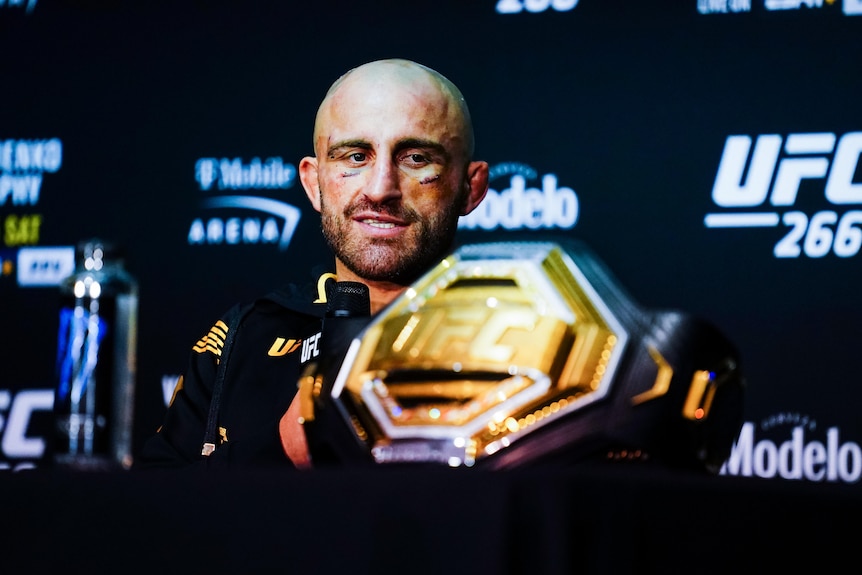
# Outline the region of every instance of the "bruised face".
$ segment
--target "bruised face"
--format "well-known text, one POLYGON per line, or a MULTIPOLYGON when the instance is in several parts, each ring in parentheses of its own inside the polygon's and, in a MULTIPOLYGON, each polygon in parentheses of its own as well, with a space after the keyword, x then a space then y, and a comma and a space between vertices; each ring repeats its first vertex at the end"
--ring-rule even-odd
POLYGON ((319 110, 315 131, 315 158, 305 158, 300 166, 301 178, 314 207, 321 213, 322 230, 339 263, 362 279, 408 285, 448 253, 455 234, 459 216, 471 210, 484 194, 484 188, 476 199, 474 175, 482 166, 469 161, 471 138, 465 109, 447 83, 419 66, 386 62, 364 66, 347 75, 329 94, 319 110))

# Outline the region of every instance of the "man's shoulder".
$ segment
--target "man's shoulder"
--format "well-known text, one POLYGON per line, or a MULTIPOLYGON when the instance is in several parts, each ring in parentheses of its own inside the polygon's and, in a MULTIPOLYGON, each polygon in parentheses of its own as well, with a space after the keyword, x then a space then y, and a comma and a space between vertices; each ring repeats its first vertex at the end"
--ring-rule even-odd
POLYGON ((319 318, 324 316, 327 303, 327 291, 334 280, 336 274, 318 270, 310 281, 303 283, 287 283, 259 298, 252 304, 255 312, 265 314, 288 315, 304 315, 319 318))

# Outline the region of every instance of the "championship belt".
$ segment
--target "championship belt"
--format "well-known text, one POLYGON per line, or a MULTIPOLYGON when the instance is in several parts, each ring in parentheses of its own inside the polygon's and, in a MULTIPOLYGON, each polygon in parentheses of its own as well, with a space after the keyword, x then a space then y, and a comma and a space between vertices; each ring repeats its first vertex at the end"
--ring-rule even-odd
POLYGON ((501 469, 548 463, 563 464, 589 459, 641 459, 716 472, 729 455, 742 423, 743 380, 735 347, 712 325, 681 312, 644 310, 629 297, 599 260, 583 244, 572 242, 504 242, 466 245, 451 254, 373 317, 327 317, 324 321, 321 356, 307 368, 299 383, 302 417, 314 464, 420 464, 501 469))

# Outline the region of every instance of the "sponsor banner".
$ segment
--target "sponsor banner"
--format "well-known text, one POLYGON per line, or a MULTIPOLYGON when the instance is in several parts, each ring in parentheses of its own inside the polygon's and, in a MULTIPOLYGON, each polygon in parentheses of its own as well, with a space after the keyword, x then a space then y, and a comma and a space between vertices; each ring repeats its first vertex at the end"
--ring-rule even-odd
POLYGON ((857 483, 862 475, 862 449, 859 444, 842 436, 840 429, 836 425, 822 430, 813 419, 797 414, 781 414, 764 419, 759 426, 752 422, 745 422, 729 458, 721 470, 721 474, 740 476, 754 476, 770 479, 802 480, 816 482, 830 482, 857 483))
MULTIPOLYGON (((784 10, 798 10, 804 8, 812 9, 817 8, 822 8, 824 5, 824 0, 763 0, 765 9, 769 11, 784 10)), ((833 4, 834 0, 832 2, 828 2, 828 4, 833 4)))
MULTIPOLYGON (((56 173, 63 164, 63 143, 57 138, 44 139, 12 139, 0 140, 0 209, 7 208, 14 210, 32 208, 40 203, 44 175, 56 173)), ((18 284, 24 286, 55 285, 55 275, 64 271, 62 260, 48 261, 58 255, 46 253, 39 254, 23 250, 18 253, 18 284)), ((2 217, 2 243, 9 248, 39 244, 42 230, 43 213, 9 213, 2 217)), ((2 260, 3 276, 10 276, 13 272, 13 258, 5 254, 2 260)))
POLYGON ((536 187, 528 187, 528 182, 538 179, 537 172, 530 166, 520 163, 501 163, 490 168, 489 179, 492 185, 495 180, 509 178, 502 185, 508 186, 500 190, 490 187, 485 198, 473 212, 459 220, 458 229, 474 230, 478 229, 489 231, 501 228, 505 230, 572 229, 577 223, 580 209, 578 196, 573 189, 559 185, 557 175, 550 173, 542 176, 536 187))
POLYGON ((697 9, 699 13, 704 14, 728 13, 751 12, 751 0, 697 0, 697 9))
POLYGON ((29 14, 33 12, 37 4, 37 0, 0 0, 0 10, 6 9, 13 10, 23 10, 24 13, 29 14))
POLYGON ((62 246, 60 247, 23 247, 18 250, 17 259, 17 282, 19 287, 37 287, 58 286, 61 281, 73 273, 75 268, 75 246, 62 246))
POLYGON ((301 216, 301 210, 295 206, 272 198, 244 193, 253 190, 283 190, 293 187, 296 181, 296 167, 279 157, 271 157, 265 160, 254 158, 248 163, 239 158, 229 159, 201 158, 195 164, 195 177, 201 191, 217 193, 203 199, 200 204, 201 215, 191 222, 187 236, 188 245, 256 245, 263 244, 276 245, 281 251, 288 248, 301 216), (244 192, 240 194, 227 195, 223 192, 244 192))
POLYGON ((15 471, 36 468, 45 457, 47 446, 46 438, 35 431, 34 416, 40 412, 49 412, 53 411, 54 392, 50 389, 29 389, 16 391, 0 388, 0 470, 11 470, 15 471))
POLYGON ((700 14, 719 14, 751 12, 753 3, 757 10, 769 12, 805 11, 833 11, 838 13, 839 6, 843 14, 848 16, 862 14, 862 0, 718 0, 696 0, 697 10, 700 14))
POLYGON ((0 206, 35 206, 39 201, 43 177, 43 173, 56 173, 62 165, 62 143, 58 138, 43 140, 30 140, 16 139, 0 140, 0 206))
POLYGON ((862 183, 856 177, 862 155, 862 132, 853 132, 840 135, 829 132, 822 133, 768 134, 755 136, 731 135, 726 140, 712 191, 712 200, 721 211, 706 214, 704 221, 706 228, 742 228, 783 226, 787 228, 773 246, 774 258, 819 258, 832 255, 842 258, 854 257, 862 246, 862 210, 849 208, 862 205, 862 183), (796 209, 800 188, 816 182, 829 209, 812 212, 796 209))
POLYGON ((573 10, 578 4, 580 0, 497 0, 495 8, 495 11, 500 14, 539 13, 548 11, 565 12, 573 10))

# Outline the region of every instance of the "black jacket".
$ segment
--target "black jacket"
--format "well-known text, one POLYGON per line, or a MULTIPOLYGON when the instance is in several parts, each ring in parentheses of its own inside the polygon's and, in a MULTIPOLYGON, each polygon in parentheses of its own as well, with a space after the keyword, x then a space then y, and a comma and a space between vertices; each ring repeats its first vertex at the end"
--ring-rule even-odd
POLYGON ((317 343, 326 309, 326 285, 334 283, 335 274, 322 274, 316 284, 301 289, 291 284, 249 304, 234 306, 194 345, 187 370, 179 380, 161 426, 155 435, 146 441, 136 461, 137 468, 201 466, 214 467, 233 467, 253 465, 291 465, 282 448, 278 432, 279 421, 295 395, 303 365, 318 354, 317 343), (202 455, 205 443, 215 447, 209 456, 202 455))

